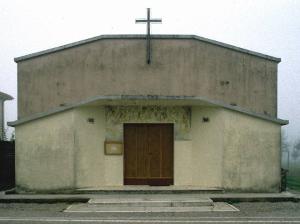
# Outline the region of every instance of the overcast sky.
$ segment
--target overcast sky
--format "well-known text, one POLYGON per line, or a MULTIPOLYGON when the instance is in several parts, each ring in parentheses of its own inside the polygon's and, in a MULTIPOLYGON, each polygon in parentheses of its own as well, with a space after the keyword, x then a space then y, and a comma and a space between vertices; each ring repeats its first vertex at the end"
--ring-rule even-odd
POLYGON ((12 58, 80 40, 103 34, 145 34, 145 25, 134 23, 135 18, 144 18, 146 14, 146 8, 150 7, 152 11, 152 17, 162 18, 162 24, 152 25, 152 33, 159 34, 193 34, 282 58, 282 62, 279 64, 278 79, 278 117, 290 120, 290 124, 286 127, 289 138, 293 140, 300 137, 300 81, 300 0, 274 0, 270 1, 262 0, 226 0, 166 1, 147 1, 139 0, 135 1, 93 0, 77 1, 51 0, 25 0, 0 0, 0 91, 12 95, 16 100, 6 103, 6 121, 14 121, 17 117, 17 67, 12 58))

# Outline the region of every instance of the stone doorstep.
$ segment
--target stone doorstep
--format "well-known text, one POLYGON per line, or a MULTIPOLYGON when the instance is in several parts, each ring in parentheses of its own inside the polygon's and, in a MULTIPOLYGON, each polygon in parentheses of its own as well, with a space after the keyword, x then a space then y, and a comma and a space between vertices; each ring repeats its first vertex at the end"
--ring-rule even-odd
POLYGON ((93 188, 80 188, 76 190, 79 191, 86 191, 93 190, 97 191, 108 190, 120 190, 118 191, 127 190, 137 191, 140 190, 205 190, 203 191, 207 190, 216 191, 223 190, 222 188, 208 187, 203 187, 187 185, 179 186, 174 185, 166 186, 159 186, 139 185, 123 185, 121 186, 105 186, 93 188))
POLYGON ((217 188, 203 188, 195 186, 159 186, 131 185, 126 185, 124 186, 111 186, 107 187, 91 188, 86 188, 78 189, 77 188, 76 193, 81 194, 108 194, 106 193, 115 194, 171 194, 175 193, 179 194, 181 193, 185 194, 194 193, 200 193, 204 194, 211 193, 223 193, 224 191, 223 189, 217 188))
POLYGON ((194 199, 195 200, 187 199, 182 200, 178 199, 173 199, 163 198, 159 199, 151 198, 141 198, 123 199, 118 198, 120 199, 113 198, 115 199, 90 199, 88 203, 91 204, 96 205, 100 207, 109 206, 117 206, 122 207, 120 206, 133 207, 188 207, 209 206, 213 206, 213 202, 212 200, 208 198, 194 199))

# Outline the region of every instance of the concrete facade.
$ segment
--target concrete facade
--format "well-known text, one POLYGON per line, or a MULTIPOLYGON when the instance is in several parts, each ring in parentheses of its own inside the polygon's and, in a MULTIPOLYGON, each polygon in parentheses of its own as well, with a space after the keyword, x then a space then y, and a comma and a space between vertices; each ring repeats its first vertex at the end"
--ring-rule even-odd
MULTIPOLYGON (((223 188, 227 190, 254 192, 278 192, 280 184, 280 125, 267 121, 222 108, 192 106, 190 116, 191 116, 190 139, 175 139, 174 150, 174 186, 198 186, 202 188, 223 188), (203 122, 203 117, 209 118, 209 122, 203 122)), ((16 127, 16 178, 17 188, 21 190, 41 191, 46 190, 54 191, 67 189, 88 188, 95 188, 103 186, 123 186, 123 155, 104 155, 104 143, 110 123, 103 106, 86 106, 49 116, 30 122, 22 124, 16 127), (94 123, 87 122, 87 118, 94 118, 94 123)), ((135 122, 140 121, 131 117, 127 122, 135 122)), ((146 107, 150 114, 154 112, 150 107, 146 107)), ((154 120, 163 123, 171 120, 154 120)), ((174 115, 174 107, 169 113, 174 115)), ((124 110, 128 111, 128 107, 124 110)))
POLYGON ((289 122, 277 118, 277 67, 280 59, 199 37, 184 35, 162 35, 152 36, 152 64, 146 64, 146 44, 144 36, 134 35, 117 35, 113 36, 102 36, 14 59, 18 64, 18 120, 9 124, 16 127, 16 182, 18 191, 52 191, 115 186, 123 186, 123 155, 104 155, 104 142, 109 141, 123 142, 123 123, 174 123, 174 186, 195 186, 201 188, 223 188, 227 190, 253 192, 278 192, 280 185, 280 126, 289 122))
POLYGON ((200 96, 245 108, 254 112, 274 117, 277 115, 277 65, 278 61, 257 55, 224 47, 225 45, 217 45, 211 42, 188 38, 177 39, 162 36, 152 40, 152 61, 149 66, 146 62, 145 57, 146 47, 144 38, 133 37, 129 38, 101 39, 70 47, 65 47, 60 50, 42 54, 36 57, 27 57, 18 60, 18 115, 20 119, 36 113, 45 112, 55 108, 84 100, 94 96, 113 95, 154 95, 177 96, 200 96))

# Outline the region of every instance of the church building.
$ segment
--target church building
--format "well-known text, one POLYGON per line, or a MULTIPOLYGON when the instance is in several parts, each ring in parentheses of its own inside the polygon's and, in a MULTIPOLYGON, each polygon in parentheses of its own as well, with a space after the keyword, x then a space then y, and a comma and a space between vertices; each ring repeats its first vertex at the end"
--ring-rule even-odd
POLYGON ((189 187, 204 189, 222 189, 226 191, 261 192, 279 192, 281 177, 281 126, 288 124, 288 120, 282 120, 277 117, 277 70, 280 59, 194 35, 151 35, 151 50, 144 35, 103 35, 59 47, 15 58, 18 68, 18 120, 8 123, 16 129, 16 186, 18 191, 52 191, 84 189, 97 189, 113 187, 148 185, 152 186, 189 187))

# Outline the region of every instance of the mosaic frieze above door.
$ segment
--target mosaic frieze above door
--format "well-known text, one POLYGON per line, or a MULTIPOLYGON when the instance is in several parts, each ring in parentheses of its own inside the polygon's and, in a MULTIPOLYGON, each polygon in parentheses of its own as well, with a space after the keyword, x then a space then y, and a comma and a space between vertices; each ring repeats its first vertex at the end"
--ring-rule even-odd
POLYGON ((106 120, 106 140, 115 141, 123 141, 123 124, 126 123, 174 123, 174 130, 175 140, 189 140, 190 131, 191 123, 191 108, 183 106, 184 107, 176 106, 106 106, 105 110, 106 120))

